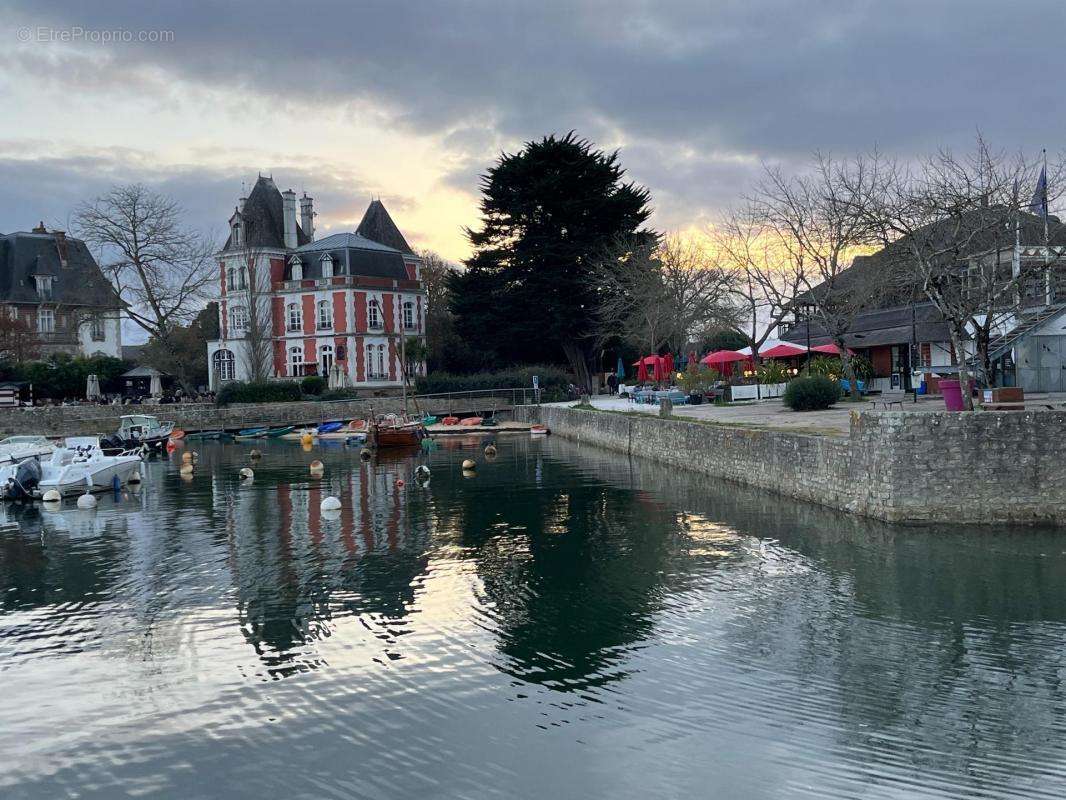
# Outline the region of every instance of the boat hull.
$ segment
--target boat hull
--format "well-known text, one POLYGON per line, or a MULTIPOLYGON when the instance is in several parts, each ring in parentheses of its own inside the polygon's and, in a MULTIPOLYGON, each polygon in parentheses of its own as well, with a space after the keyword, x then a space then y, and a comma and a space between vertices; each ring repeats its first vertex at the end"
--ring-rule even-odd
POLYGON ((139 471, 141 459, 135 455, 126 457, 113 457, 110 464, 73 464, 63 467, 56 475, 45 474, 38 485, 37 494, 41 495, 54 488, 64 495, 83 493, 87 490, 92 491, 106 491, 112 489, 116 476, 120 485, 125 485, 133 473, 139 471))

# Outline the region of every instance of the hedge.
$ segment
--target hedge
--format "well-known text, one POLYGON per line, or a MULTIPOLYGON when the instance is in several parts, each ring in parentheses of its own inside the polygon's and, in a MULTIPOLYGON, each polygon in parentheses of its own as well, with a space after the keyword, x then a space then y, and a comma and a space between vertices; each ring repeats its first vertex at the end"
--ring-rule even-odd
POLYGON ((236 403, 258 403, 300 401, 303 397, 299 383, 291 381, 268 381, 257 383, 235 382, 228 382, 218 392, 216 398, 216 405, 223 406, 236 403))
POLYGON ((320 376, 305 376, 300 383, 301 388, 304 394, 311 395, 320 395, 326 390, 328 385, 326 380, 320 376))

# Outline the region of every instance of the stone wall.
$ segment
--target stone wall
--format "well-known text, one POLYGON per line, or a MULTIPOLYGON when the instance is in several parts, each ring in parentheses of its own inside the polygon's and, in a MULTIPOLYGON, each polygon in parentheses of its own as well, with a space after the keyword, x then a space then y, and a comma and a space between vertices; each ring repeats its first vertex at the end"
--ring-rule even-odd
MULTIPOLYGON (((117 430, 120 416, 127 414, 149 414, 163 420, 174 421, 177 427, 190 431, 223 429, 232 431, 257 426, 311 425, 334 420, 348 420, 366 416, 372 407, 375 413, 401 412, 403 407, 402 398, 376 398, 372 400, 238 404, 222 408, 207 404, 184 404, 115 406, 65 406, 0 409, 0 434, 37 434, 51 436, 64 436, 110 434, 117 430)), ((473 401, 419 399, 419 409, 423 412, 437 415, 470 410, 459 406, 471 405, 473 401)), ((478 401, 489 409, 495 407, 500 418, 509 417, 510 404, 478 401)), ((409 402, 409 409, 414 411, 414 405, 409 402)))
POLYGON ((653 417, 545 406, 517 408, 518 418, 541 421, 557 435, 711 476, 767 489, 788 496, 889 521, 902 522, 944 521, 965 523, 1014 522, 1066 524, 1066 411, 946 413, 869 412, 853 415, 850 436, 846 439, 742 428, 653 417))

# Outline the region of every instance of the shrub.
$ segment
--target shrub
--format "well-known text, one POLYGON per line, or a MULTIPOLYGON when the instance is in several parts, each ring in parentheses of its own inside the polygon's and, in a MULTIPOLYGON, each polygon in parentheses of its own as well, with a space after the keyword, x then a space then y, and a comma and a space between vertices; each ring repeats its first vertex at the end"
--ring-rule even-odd
POLYGON ((223 406, 235 403, 258 403, 298 401, 302 399, 302 393, 300 385, 293 381, 270 381, 254 383, 236 382, 227 382, 219 391, 216 397, 216 405, 223 406))
MULTIPOLYGON (((833 379, 845 378, 843 365, 841 359, 836 356, 820 356, 812 359, 810 366, 811 375, 819 375, 833 379)), ((859 355, 851 356, 851 362, 857 378, 864 381, 875 377, 872 363, 869 359, 859 355)))
POLYGON ((300 385, 303 393, 307 395, 320 395, 327 389, 327 382, 322 376, 307 376, 301 380, 300 385))
POLYGON ((784 383, 790 380, 791 376, 790 370, 783 362, 771 359, 761 363, 757 370, 758 380, 763 384, 777 384, 784 383))
POLYGON ((711 389, 720 378, 720 374, 717 370, 702 365, 698 370, 690 368, 681 374, 677 381, 678 386, 683 390, 690 393, 702 393, 711 389))
POLYGON ((798 377, 787 384, 783 398, 785 404, 794 411, 806 411, 827 409, 840 399, 841 391, 838 383, 824 376, 798 377))
POLYGON ((567 387, 574 380, 567 372, 555 366, 528 366, 496 371, 467 374, 457 374, 445 372, 434 372, 416 379, 415 391, 419 394, 440 394, 453 392, 518 388, 532 388, 532 377, 538 375, 542 402, 562 401, 568 399, 567 387))

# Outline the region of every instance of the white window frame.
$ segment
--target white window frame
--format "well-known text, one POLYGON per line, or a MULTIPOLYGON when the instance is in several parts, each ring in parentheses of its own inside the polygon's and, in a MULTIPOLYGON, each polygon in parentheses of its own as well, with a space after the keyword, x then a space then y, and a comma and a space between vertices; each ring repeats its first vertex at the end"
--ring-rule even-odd
POLYGON ((294 256, 290 261, 290 280, 297 281, 303 281, 303 266, 302 262, 298 257, 294 256))
POLYGON ((318 362, 321 376, 328 377, 330 370, 336 361, 334 347, 330 344, 323 344, 318 347, 318 362))
POLYGON ((303 348, 299 346, 293 346, 288 348, 287 357, 287 363, 290 377, 298 377, 302 375, 304 363, 304 357, 303 348))
POLYGON ((417 325, 415 309, 415 303, 409 300, 402 303, 402 317, 404 330, 417 330, 417 325))
POLYGON ((382 311, 380 302, 375 298, 370 298, 367 303, 367 327, 371 330, 380 330, 384 328, 382 311))
POLYGON ((292 302, 287 305, 287 331, 294 332, 302 331, 303 326, 302 313, 302 308, 300 302, 292 302))
POLYGON ((378 355, 378 375, 381 380, 387 380, 388 376, 387 366, 385 360, 386 346, 382 344, 377 345, 378 355))
POLYGON ((227 293, 236 290, 236 270, 232 267, 228 267, 226 274, 226 287, 227 293))
POLYGON ((320 258, 322 277, 325 278, 330 278, 334 277, 334 262, 332 256, 327 252, 320 258))
POLYGON ((106 341, 106 330, 104 317, 100 314, 95 314, 91 317, 90 324, 90 336, 93 341, 106 341))
POLYGON ((53 309, 45 308, 39 308, 37 311, 37 329, 38 333, 54 333, 56 322, 55 313, 53 309))
POLYGON ((230 381, 234 380, 235 372, 235 360, 232 351, 225 349, 219 349, 213 355, 213 366, 219 381, 230 381))
POLYGON ((321 330, 333 330, 333 305, 331 300, 327 299, 322 299, 317 302, 316 307, 317 311, 316 318, 316 329, 321 330))
POLYGON ((52 276, 38 275, 35 279, 37 293, 42 299, 51 300, 52 298, 53 281, 52 276))
POLYGON ((229 321, 231 333, 239 332, 243 333, 247 331, 249 321, 247 308, 239 304, 229 305, 229 321))
POLYGON ((239 222, 235 222, 232 228, 233 240, 233 244, 238 247, 241 243, 241 227, 239 222))

